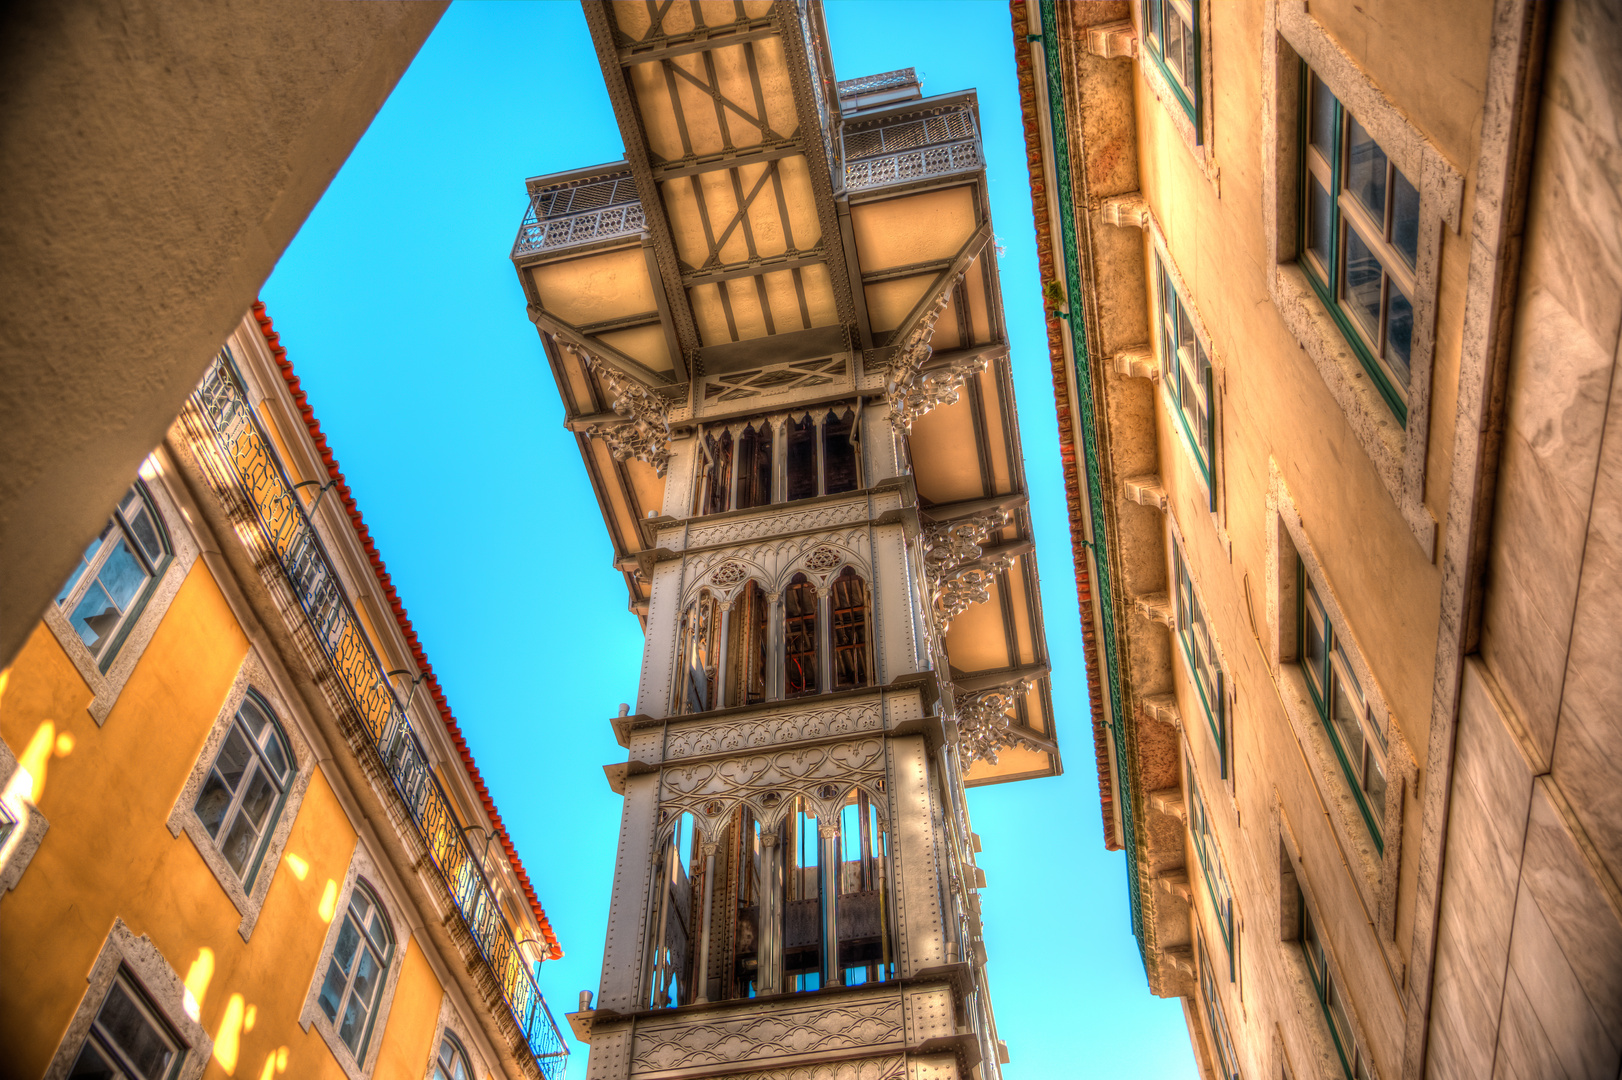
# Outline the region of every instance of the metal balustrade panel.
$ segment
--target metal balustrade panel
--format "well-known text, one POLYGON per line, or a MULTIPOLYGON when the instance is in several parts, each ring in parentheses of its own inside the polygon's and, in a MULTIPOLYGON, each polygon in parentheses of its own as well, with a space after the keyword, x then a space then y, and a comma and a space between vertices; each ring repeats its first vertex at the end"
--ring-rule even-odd
POLYGON ((474 856, 449 800, 429 766, 428 757, 338 581, 332 563, 246 398, 226 353, 211 365, 193 400, 211 430, 220 461, 230 473, 222 478, 246 499, 283 574, 375 750, 464 926, 502 989, 504 999, 539 1068, 549 1080, 563 1080, 569 1052, 502 914, 481 862, 474 856))

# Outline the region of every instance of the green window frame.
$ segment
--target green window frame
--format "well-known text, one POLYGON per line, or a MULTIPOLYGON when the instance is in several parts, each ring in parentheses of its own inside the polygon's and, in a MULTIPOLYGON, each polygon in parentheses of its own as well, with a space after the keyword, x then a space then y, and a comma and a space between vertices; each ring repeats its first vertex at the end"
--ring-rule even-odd
POLYGON ((1383 821, 1387 786, 1387 736, 1374 717, 1350 662, 1352 648, 1336 630, 1318 588, 1298 559, 1300 641, 1298 650, 1312 703, 1327 732, 1341 766, 1378 851, 1384 855, 1383 821))
POLYGON ((1328 1026, 1347 1080, 1374 1080, 1374 1073, 1366 1055, 1361 1052, 1352 1033, 1349 1011, 1341 987, 1329 969, 1327 954, 1318 925, 1312 915, 1304 894, 1298 888, 1298 903, 1301 920, 1300 940, 1318 1002, 1328 1026))
POLYGON ((3 849, 11 834, 18 824, 18 819, 9 808, 0 802, 0 849, 3 849))
POLYGON ((1303 62, 1300 119, 1301 154, 1299 263, 1317 295, 1400 423, 1406 426, 1411 373, 1417 279, 1420 198, 1418 190, 1312 69, 1303 62))
POLYGON ((1176 613, 1176 633, 1218 754, 1221 778, 1226 781, 1230 779, 1231 754, 1229 712, 1226 706, 1225 676, 1217 659, 1214 638, 1196 591, 1180 542, 1174 534, 1172 547, 1176 613))
POLYGON ((1191 307, 1178 291, 1164 257, 1158 249, 1154 253, 1157 306, 1157 333, 1160 340, 1162 363, 1162 382, 1173 400, 1180 428, 1210 494, 1210 509, 1215 510, 1215 487, 1212 476, 1215 447, 1213 413, 1214 391, 1212 367, 1207 346, 1195 330, 1191 307))
POLYGON ((1184 767, 1189 797, 1189 827, 1207 891, 1216 914, 1223 943, 1229 959, 1229 980, 1234 979, 1234 917, 1231 887, 1220 855, 1211 821, 1197 783, 1191 762, 1185 760, 1184 767))
POLYGON ((1221 1080, 1239 1080, 1238 1058, 1217 992, 1218 983, 1212 971, 1202 937, 1200 953, 1200 975, 1201 993, 1207 1025, 1221 1070, 1221 1080))
POLYGON ((1142 0, 1141 18, 1144 52, 1160 70, 1194 128, 1196 144, 1203 144, 1199 115, 1202 60, 1199 0, 1142 0))

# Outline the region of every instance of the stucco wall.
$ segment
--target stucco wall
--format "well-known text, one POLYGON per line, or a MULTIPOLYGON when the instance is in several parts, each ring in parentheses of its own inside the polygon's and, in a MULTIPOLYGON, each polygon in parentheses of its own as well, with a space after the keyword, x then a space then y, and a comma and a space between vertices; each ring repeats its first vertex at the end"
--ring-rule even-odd
POLYGON ((0 14, 0 186, 6 193, 6 213, 0 220, 0 295, 6 296, 0 327, 0 625, 0 664, 9 661, 151 447, 157 445, 218 344, 225 338, 444 10, 444 2, 336 4, 305 0, 277 5, 129 0, 25 0, 0 14))

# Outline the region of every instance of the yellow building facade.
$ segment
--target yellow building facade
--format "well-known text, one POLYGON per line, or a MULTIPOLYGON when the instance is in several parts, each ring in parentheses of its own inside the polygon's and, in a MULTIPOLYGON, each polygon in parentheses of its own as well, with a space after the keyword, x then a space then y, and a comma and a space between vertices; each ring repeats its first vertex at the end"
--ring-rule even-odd
POLYGON ((562 953, 262 306, 244 319, 0 682, 0 1076, 292 1077, 561 1078, 567 1054, 535 981, 542 961, 562 953))
POLYGON ((1619 197, 1622 27, 1604 4, 1491 0, 1414 4, 1335 0, 1149 0, 1104 5, 1018 0, 1011 5, 1090 680, 1106 845, 1125 852, 1134 927, 1152 993, 1181 1000, 1204 1077, 1616 1077, 1622 1061, 1622 822, 1616 596, 1621 591, 1618 348, 1622 335, 1622 201, 1619 197))

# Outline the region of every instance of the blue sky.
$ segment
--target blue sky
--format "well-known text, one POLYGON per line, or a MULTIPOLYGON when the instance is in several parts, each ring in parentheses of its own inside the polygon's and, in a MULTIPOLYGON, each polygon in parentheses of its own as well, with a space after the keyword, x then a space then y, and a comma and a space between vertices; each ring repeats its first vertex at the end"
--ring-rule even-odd
MULTIPOLYGON (((579 8, 571 3, 460 3, 450 9, 276 268, 262 294, 567 953, 542 969, 542 986, 560 1020, 582 989, 597 989, 620 810, 600 767, 624 758, 608 724, 621 702, 634 701, 643 638, 611 559, 609 543, 507 253, 525 206, 524 178, 619 159, 623 151, 579 8)), ((1066 775, 970 792, 971 816, 984 841, 986 939, 1000 1034, 1011 1046, 1008 1080, 1069 1077, 1191 1077, 1195 1070, 1179 1003, 1151 997, 1130 931, 1122 855, 1104 850, 1007 5, 993 0, 925 4, 831 1, 827 8, 835 66, 842 79, 913 65, 925 76, 925 93, 978 88, 1021 423, 1066 775)), ((586 1047, 576 1044, 572 1072, 584 1077, 586 1047)))

